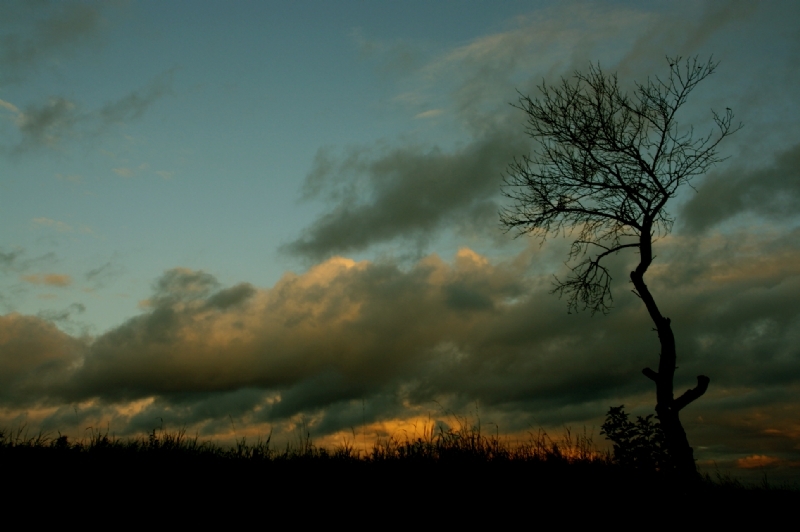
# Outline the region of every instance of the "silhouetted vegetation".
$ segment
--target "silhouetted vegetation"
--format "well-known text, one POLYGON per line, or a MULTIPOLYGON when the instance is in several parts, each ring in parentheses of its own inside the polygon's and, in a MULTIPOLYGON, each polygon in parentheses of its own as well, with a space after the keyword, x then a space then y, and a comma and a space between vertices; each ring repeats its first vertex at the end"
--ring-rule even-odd
POLYGON ((427 430, 419 438, 381 438, 369 448, 359 448, 347 440, 332 450, 316 446, 306 432, 293 444, 277 449, 268 438, 249 443, 244 437, 228 448, 178 432, 154 430, 145 438, 120 439, 100 431, 91 431, 86 439, 74 442, 62 435, 53 438, 40 434, 29 438, 23 431, 0 430, 0 468, 7 479, 14 479, 17 494, 36 493, 37 497, 73 501, 91 494, 94 499, 121 501, 141 501, 189 490, 192 506, 210 503, 241 504, 245 499, 275 502, 305 497, 310 505, 322 502, 342 504, 349 499, 385 506, 435 495, 436 502, 470 501, 484 509, 502 508, 507 512, 523 511, 533 503, 574 499, 577 505, 643 501, 660 494, 687 502, 699 493, 726 506, 738 500, 769 505, 800 502, 797 490, 768 486, 746 487, 729 478, 702 479, 692 486, 676 485, 656 471, 658 462, 643 450, 648 442, 658 441, 649 417, 631 424, 620 408, 603 432, 615 439, 615 455, 597 449, 590 435, 566 431, 561 439, 553 439, 543 431, 530 434, 528 441, 513 443, 497 435, 483 434, 479 427, 465 425, 455 430, 427 430))
POLYGON ((622 466, 653 471, 662 471, 668 464, 667 448, 664 434, 659 423, 653 420, 653 414, 644 417, 638 416, 635 422, 630 421, 628 415, 624 410, 624 405, 617 407, 611 407, 601 428, 600 434, 613 442, 613 458, 616 463, 622 466))

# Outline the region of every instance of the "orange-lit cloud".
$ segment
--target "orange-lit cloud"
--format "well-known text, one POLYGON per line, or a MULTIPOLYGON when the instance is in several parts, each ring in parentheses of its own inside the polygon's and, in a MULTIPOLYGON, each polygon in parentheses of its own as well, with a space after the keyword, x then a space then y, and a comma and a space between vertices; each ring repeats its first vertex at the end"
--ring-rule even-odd
POLYGON ((780 459, 776 457, 772 457, 764 455, 754 455, 736 460, 736 467, 743 469, 752 469, 773 466, 780 462, 780 459))
POLYGON ((112 171, 116 174, 121 177, 128 178, 133 176, 135 172, 135 170, 130 168, 124 167, 120 167, 118 168, 113 168, 112 171))
POLYGON ((415 119, 423 119, 432 118, 440 115, 446 112, 442 109, 430 109, 419 113, 414 116, 415 119))
POLYGON ((61 331, 51 323, 36 317, 10 314, 0 317, 0 388, 0 403, 36 402, 51 395, 53 390, 68 380, 82 361, 86 346, 84 342, 61 331))
POLYGON ((64 287, 68 286, 72 283, 72 279, 69 275, 63 274, 31 274, 21 276, 22 280, 31 284, 64 287))
POLYGON ((34 224, 38 226, 45 227, 50 227, 60 232, 69 232, 73 231, 73 227, 63 222, 50 219, 48 218, 41 217, 33 219, 34 224))

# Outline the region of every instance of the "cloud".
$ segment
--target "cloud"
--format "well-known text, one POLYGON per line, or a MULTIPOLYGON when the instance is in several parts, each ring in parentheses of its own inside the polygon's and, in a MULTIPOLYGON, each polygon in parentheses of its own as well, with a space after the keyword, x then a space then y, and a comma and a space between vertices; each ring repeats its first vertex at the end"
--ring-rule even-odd
POLYGON ((421 119, 432 118, 440 115, 444 113, 445 111, 441 109, 432 109, 419 113, 414 116, 415 119, 421 119))
POLYGON ((155 78, 150 84, 119 99, 105 104, 99 111, 100 118, 104 124, 113 124, 126 122, 141 117, 153 104, 164 96, 172 93, 172 79, 175 69, 171 69, 155 78))
POLYGON ((11 403, 47 400, 53 387, 61 383, 73 373, 75 364, 79 362, 85 344, 58 330, 53 324, 39 318, 11 314, 0 317, 0 401, 11 403))
POLYGON ((99 337, 84 351, 81 363, 72 374, 69 385, 59 391, 77 401, 97 396, 108 400, 144 398, 153 394, 178 398, 190 394, 224 393, 241 388, 282 389, 286 399, 270 414, 279 418, 292 415, 300 409, 325 406, 329 401, 357 396, 361 391, 378 390, 396 377, 395 370, 408 366, 441 341, 436 339, 441 333, 429 329, 437 312, 453 315, 445 321, 469 322, 521 289, 518 280, 507 272, 492 279, 493 266, 473 252, 462 250, 451 267, 433 255, 405 274, 392 264, 357 263, 336 257, 301 276, 288 274, 271 290, 258 290, 246 283, 220 290, 215 279, 206 273, 182 269, 168 271, 155 284, 148 312, 99 337), (434 336, 420 345, 415 335, 434 336), (430 308, 419 307, 428 299, 430 308))
POLYGON ((736 460, 736 467, 744 469, 751 469, 756 468, 760 469, 776 465, 780 460, 779 458, 762 455, 754 455, 736 460))
POLYGON ((170 305, 180 302, 188 302, 205 298, 218 287, 218 283, 212 275, 201 271, 194 271, 183 268, 178 268, 167 271, 156 283, 154 296, 150 300, 150 304, 158 306, 170 305))
POLYGON ((283 247, 285 251, 314 259, 324 258, 335 254, 362 250, 371 245, 397 238, 424 238, 443 227, 458 224, 496 226, 494 218, 498 208, 494 201, 499 192, 502 173, 515 154, 524 152, 525 146, 520 137, 497 133, 477 140, 452 153, 447 153, 437 148, 425 149, 415 146, 402 147, 375 153, 367 149, 353 149, 337 162, 324 151, 318 152, 313 168, 306 179, 305 188, 308 196, 315 197, 327 192, 337 205, 303 232, 301 237, 283 247))
POLYGON ((214 307, 220 309, 226 309, 243 304, 249 299, 256 294, 256 290, 250 283, 242 283, 228 289, 221 290, 207 299, 207 303, 210 307, 214 307))
POLYGON ((385 40, 367 37, 362 28, 354 28, 350 33, 350 37, 357 48, 362 58, 375 60, 381 72, 385 75, 408 75, 423 65, 427 54, 425 48, 416 43, 400 39, 389 42, 385 40))
POLYGON ((123 167, 113 168, 112 171, 117 175, 124 178, 130 178, 140 172, 149 170, 149 164, 143 163, 134 168, 128 167, 123 167))
POLYGON ((110 260, 100 266, 99 266, 88 271, 84 276, 85 280, 95 288, 99 288, 105 286, 108 282, 122 274, 126 269, 116 262, 118 258, 115 253, 110 260))
POLYGON ((709 0, 675 12, 680 14, 663 13, 658 16, 649 16, 641 20, 641 26, 644 30, 639 33, 626 54, 620 61, 618 71, 621 79, 629 78, 632 73, 641 71, 651 66, 654 58, 682 56, 687 57, 702 53, 703 48, 716 35, 739 22, 746 21, 758 8, 757 4, 743 0, 724 2, 709 0))
POLYGON ((36 226, 43 227, 49 227, 54 229, 59 232, 71 232, 74 230, 73 227, 63 222, 54 220, 47 218, 43 217, 33 218, 33 222, 36 226))
POLYGON ((133 176, 135 172, 133 169, 125 167, 121 167, 117 168, 113 168, 112 171, 116 174, 121 177, 128 178, 133 176))
POLYGON ((6 273, 11 272, 20 273, 28 270, 34 267, 43 268, 54 263, 56 258, 54 252, 49 252, 39 256, 28 258, 24 258, 26 254, 24 249, 19 247, 9 251, 0 250, 0 272, 6 273))
MULTIPOLYGON (((79 51, 100 45, 106 24, 103 12, 113 6, 78 2, 65 2, 10 0, 0 4, 0 86, 23 81, 44 66, 59 68, 65 58, 70 57, 79 51)), ((157 101, 171 92, 172 78, 174 68, 155 77, 150 83, 119 98, 108 102, 97 109, 88 108, 80 102, 57 94, 44 99, 23 104, 0 100, 0 106, 11 114, 11 120, 16 129, 16 138, 4 146, 4 151, 15 155, 43 148, 58 149, 67 141, 102 135, 111 126, 139 118, 157 101)))
POLYGON ((68 56, 81 47, 96 42, 102 27, 102 10, 106 7, 98 4, 51 2, 30 2, 23 0, 11 0, 3 3, 0 9, 0 28, 2 32, 0 39, 0 85, 12 82, 17 82, 48 59, 68 56))
POLYGON ((58 311, 42 311, 37 314, 38 317, 51 322, 68 322, 73 314, 77 313, 78 314, 84 313, 86 309, 85 305, 78 303, 74 303, 65 309, 58 311))
POLYGON ((38 146, 54 147, 66 137, 75 135, 74 127, 80 119, 75 103, 64 98, 56 97, 50 99, 44 104, 27 106, 18 117, 16 121, 22 139, 16 148, 19 153, 38 146))
MULTIPOLYGON (((5 150, 17 155, 42 148, 55 149, 61 147, 66 141, 96 137, 107 132, 110 127, 139 118, 156 102, 164 96, 171 93, 172 74, 173 69, 156 77, 151 83, 116 100, 108 102, 99 109, 89 110, 83 108, 79 103, 60 96, 49 97, 45 102, 29 103, 21 109, 9 102, 1 101, 2 107, 10 111, 19 137, 5 150)), ((126 173, 135 171, 127 168, 118 168, 113 171, 126 173)))
POLYGON ((30 275, 24 275, 21 277, 24 281, 32 284, 52 286, 63 287, 69 286, 72 282, 72 278, 68 275, 64 274, 34 274, 30 275))
POLYGON ((800 201, 800 143, 776 154, 772 163, 768 166, 751 169, 735 166, 724 172, 715 172, 706 177, 697 188, 697 192, 683 208, 680 217, 688 231, 702 231, 743 213, 751 213, 775 221, 785 220, 797 216, 797 206, 800 201))
POLYGON ((18 259, 24 252, 22 249, 14 249, 16 250, 5 252, 7 251, 0 251, 0 267, 4 271, 13 268, 14 265, 19 262, 18 259))
POLYGON ((10 111, 16 116, 20 115, 21 111, 14 105, 10 103, 3 100, 0 100, 0 107, 2 107, 10 111))

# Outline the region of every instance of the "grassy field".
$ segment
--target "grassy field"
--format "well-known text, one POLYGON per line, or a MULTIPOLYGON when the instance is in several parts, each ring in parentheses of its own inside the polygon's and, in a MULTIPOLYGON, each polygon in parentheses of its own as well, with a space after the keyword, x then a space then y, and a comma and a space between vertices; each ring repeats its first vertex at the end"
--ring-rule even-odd
POLYGON ((557 440, 540 431, 523 444, 511 445, 498 436, 488 435, 473 427, 427 434, 415 439, 386 439, 377 441, 367 453, 345 442, 332 450, 315 446, 308 434, 282 449, 272 445, 270 440, 247 442, 244 438, 229 448, 188 436, 182 431, 170 432, 155 430, 146 438, 120 439, 98 431, 81 441, 71 441, 65 436, 26 435, 24 429, 0 431, 0 470, 6 482, 14 485, 16 494, 35 493, 39 499, 70 503, 113 500, 117 503, 175 498, 177 493, 185 494, 194 506, 267 502, 276 506, 286 503, 364 504, 387 507, 427 504, 453 506, 478 512, 544 510, 556 502, 574 501, 575 505, 612 509, 651 507, 657 501, 668 500, 675 512, 709 506, 724 512, 782 512, 800 504, 800 492, 794 487, 763 484, 749 487, 729 478, 698 477, 695 482, 678 481, 660 473, 620 466, 608 453, 598 451, 589 436, 567 432, 557 440))

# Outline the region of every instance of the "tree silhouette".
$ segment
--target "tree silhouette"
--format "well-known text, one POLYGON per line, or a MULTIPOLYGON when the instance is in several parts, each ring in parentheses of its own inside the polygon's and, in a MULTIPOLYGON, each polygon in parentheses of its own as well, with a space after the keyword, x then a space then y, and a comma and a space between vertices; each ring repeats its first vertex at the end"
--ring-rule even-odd
POLYGON ((697 84, 713 73, 718 63, 668 57, 670 70, 667 79, 649 78, 644 84, 636 83, 631 95, 620 90, 616 74, 605 74, 599 66, 590 65, 588 73, 577 72, 556 86, 540 85, 537 100, 521 94, 517 108, 527 113, 526 134, 535 141, 535 151, 512 162, 504 181, 503 194, 514 201, 499 214, 505 228, 544 239, 551 234, 577 234, 569 253, 569 260, 581 259, 566 279, 557 279, 553 292, 568 298, 568 309, 608 312, 612 305, 611 277, 602 260, 629 247, 639 251, 639 263, 630 274, 636 296, 640 297, 657 329, 661 349, 658 372, 646 367, 642 372, 656 384, 656 413, 664 433, 671 467, 688 474, 696 471, 692 450, 679 419, 679 411, 706 392, 710 379, 700 374, 697 386, 674 399, 673 382, 676 365, 675 341, 669 318, 662 315, 643 278, 653 260, 653 242, 671 231, 674 219, 666 208, 668 200, 675 197, 680 188, 721 160, 716 151, 720 141, 742 127, 732 127, 733 112, 728 108, 723 116, 711 111, 716 127, 706 136, 696 137, 693 127, 680 127, 676 116, 697 84))

